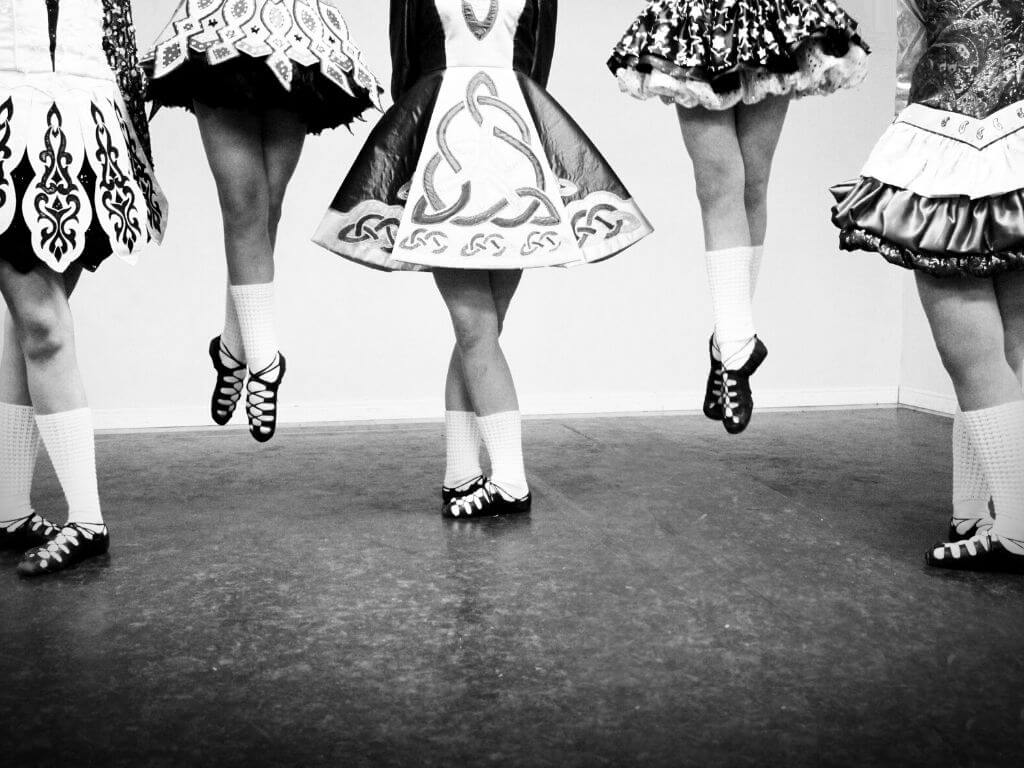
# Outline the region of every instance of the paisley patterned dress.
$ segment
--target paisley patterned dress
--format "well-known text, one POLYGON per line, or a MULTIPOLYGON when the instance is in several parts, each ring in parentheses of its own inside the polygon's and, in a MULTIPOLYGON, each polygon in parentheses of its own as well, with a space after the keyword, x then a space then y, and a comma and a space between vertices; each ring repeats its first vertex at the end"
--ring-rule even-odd
POLYGON ((832 212, 844 249, 876 251, 893 264, 939 276, 991 276, 1005 271, 1024 269, 1024 5, 1016 0, 899 0, 900 48, 898 117, 875 147, 858 181, 834 188, 838 204, 832 212))
POLYGON ((857 32, 857 24, 834 0, 650 0, 615 48, 608 63, 624 91, 640 99, 655 97, 689 108, 728 109, 740 103, 753 104, 771 95, 800 97, 828 93, 859 84, 866 75, 868 48, 857 32))
POLYGON ((61 273, 74 263, 93 270, 112 253, 132 263, 143 246, 161 238, 167 219, 167 204, 154 178, 143 106, 143 76, 138 65, 129 0, 0 0, 0 257, 25 274, 42 265, 61 273))
POLYGON ((603 260, 631 246, 653 231, 631 196, 586 135, 545 90, 552 58, 557 8, 555 0, 391 0, 391 26, 395 106, 382 118, 340 189, 314 238, 317 243, 352 260, 386 270, 421 270, 433 268, 507 269, 578 264, 603 260))
POLYGON ((271 108, 285 109, 301 116, 311 134, 350 123, 371 107, 380 108, 381 86, 351 39, 348 27, 338 8, 321 0, 182 0, 154 47, 143 62, 152 79, 151 95, 156 104, 192 109, 194 102, 258 113, 271 108))

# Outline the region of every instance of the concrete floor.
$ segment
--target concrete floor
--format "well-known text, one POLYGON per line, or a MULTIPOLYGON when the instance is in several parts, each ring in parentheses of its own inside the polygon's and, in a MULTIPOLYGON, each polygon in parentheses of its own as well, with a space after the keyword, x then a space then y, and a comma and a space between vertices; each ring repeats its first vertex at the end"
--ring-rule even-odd
MULTIPOLYGON (((9 554, 0 564, 0 764, 127 766, 596 766, 1017 766, 1024 736, 1024 579, 929 571, 922 552, 945 533, 950 488, 949 421, 911 411, 863 411, 759 414, 748 435, 734 439, 699 416, 528 421, 528 464, 536 497, 533 518, 446 524, 435 509, 443 444, 440 425, 286 429, 266 448, 239 431, 101 436, 99 443, 101 482, 115 543, 110 559, 46 581, 20 582, 9 554)), ((38 480, 39 509, 58 510, 59 491, 48 470, 38 480)))

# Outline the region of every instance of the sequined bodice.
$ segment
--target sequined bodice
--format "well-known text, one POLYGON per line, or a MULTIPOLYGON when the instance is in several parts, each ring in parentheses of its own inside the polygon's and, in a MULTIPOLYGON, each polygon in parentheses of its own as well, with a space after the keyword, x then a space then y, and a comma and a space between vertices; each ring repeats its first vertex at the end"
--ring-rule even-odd
POLYGON ((926 48, 913 73, 910 102, 981 118, 1024 99, 1024 4, 1017 0, 910 0, 909 4, 923 27, 926 48))

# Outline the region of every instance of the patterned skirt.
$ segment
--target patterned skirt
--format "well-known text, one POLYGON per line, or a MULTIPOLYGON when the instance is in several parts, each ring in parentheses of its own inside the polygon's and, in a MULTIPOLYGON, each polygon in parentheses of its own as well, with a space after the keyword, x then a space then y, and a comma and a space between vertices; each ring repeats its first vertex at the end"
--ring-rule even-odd
POLYGON ((866 77, 869 49, 857 32, 857 23, 832 0, 651 0, 615 48, 608 64, 624 91, 642 99, 654 97, 689 108, 728 109, 740 103, 754 104, 769 96, 804 96, 826 94, 859 84, 866 77))
POLYGON ((24 274, 42 265, 63 273, 73 262, 93 270, 112 253, 133 264, 142 246, 162 238, 168 207, 154 177, 152 166, 129 118, 122 95, 113 81, 53 73, 35 74, 0 72, 0 256, 24 274))
POLYGON ((338 9, 322 0, 183 0, 153 48, 144 58, 143 65, 151 79, 151 96, 157 105, 192 109, 194 103, 259 113, 272 109, 285 109, 302 117, 310 133, 349 124, 371 107, 381 108, 380 95, 383 90, 350 37, 348 26, 338 9))
POLYGON ((426 270, 439 267, 489 270, 572 265, 599 261, 613 256, 644 238, 653 230, 627 190, 583 131, 536 82, 510 68, 459 67, 426 76, 397 101, 376 127, 334 199, 314 238, 320 245, 354 261, 384 270, 426 270))
POLYGON ((1024 269, 1024 101, 1008 106, 982 119, 917 104, 908 106, 878 142, 859 180, 834 187, 837 205, 833 210, 833 221, 840 230, 843 249, 876 251, 892 264, 942 277, 962 276, 988 277, 1004 272, 1024 269))

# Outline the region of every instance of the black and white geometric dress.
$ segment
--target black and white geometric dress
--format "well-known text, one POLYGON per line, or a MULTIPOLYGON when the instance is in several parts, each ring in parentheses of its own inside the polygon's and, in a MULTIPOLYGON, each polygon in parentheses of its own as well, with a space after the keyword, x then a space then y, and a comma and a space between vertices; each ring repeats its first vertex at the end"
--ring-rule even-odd
POLYGON ((866 77, 868 48, 857 32, 857 24, 834 0, 651 0, 616 46, 608 63, 623 90, 640 99, 655 97, 688 108, 699 107, 722 111, 741 103, 754 104, 770 96, 801 97, 829 93, 858 84, 866 77))
POLYGON ((282 109, 301 116, 311 134, 350 123, 371 107, 381 108, 381 86, 351 38, 349 28, 338 8, 322 0, 182 0, 143 64, 152 78, 151 95, 156 104, 192 110, 195 101, 211 106, 260 113, 270 109, 282 109))
POLYGON ((155 180, 151 162, 148 130, 143 108, 143 76, 138 63, 129 0, 0 0, 0 256, 24 274, 42 265, 61 273, 74 263, 93 270, 112 253, 132 263, 143 246, 161 238, 167 220, 167 204, 155 180))

